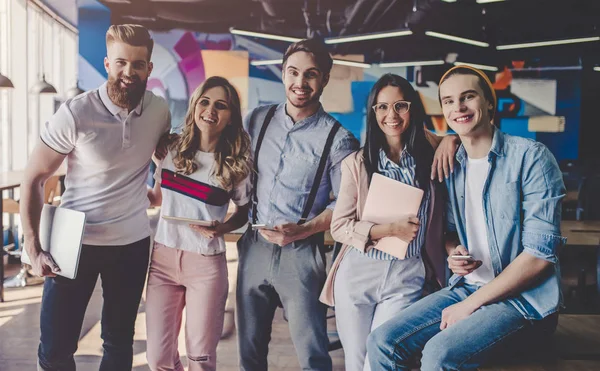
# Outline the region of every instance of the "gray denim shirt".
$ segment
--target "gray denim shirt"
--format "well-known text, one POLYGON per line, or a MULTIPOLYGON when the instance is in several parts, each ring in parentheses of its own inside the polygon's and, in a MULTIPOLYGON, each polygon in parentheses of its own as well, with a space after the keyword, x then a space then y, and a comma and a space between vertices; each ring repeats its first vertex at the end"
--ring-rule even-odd
MULTIPOLYGON (((554 264, 552 272, 543 277, 540 283, 509 300, 526 318, 532 320, 541 319, 557 311, 561 305, 560 274, 556 248, 566 240, 561 237, 560 225, 561 217, 561 200, 566 194, 561 172, 553 155, 543 144, 528 139, 507 135, 494 128, 494 136, 488 158, 490 167, 483 191, 483 208, 492 263, 495 276, 499 275, 518 255, 524 252, 554 264)), ((459 164, 446 182, 449 191, 448 216, 448 230, 457 232, 461 242, 468 250, 469 242, 466 237, 465 220, 465 182, 467 155, 462 145, 455 156, 459 164)), ((449 283, 451 287, 462 281, 463 277, 452 275, 449 283)))
MULTIPOLYGON (((266 131, 259 154, 258 163, 257 196, 258 200, 257 213, 257 222, 273 226, 288 222, 295 223, 299 221, 313 182, 327 137, 336 120, 320 107, 316 113, 309 117, 294 123, 285 111, 285 102, 278 105, 275 113, 266 131)), ((341 162, 345 157, 359 148, 359 143, 351 133, 342 127, 335 136, 316 198, 308 218, 309 221, 327 208, 333 209, 336 203, 330 199, 331 192, 337 198, 341 176, 340 168, 341 162)), ((244 126, 252 140, 252 148, 255 153, 258 136, 266 115, 270 106, 262 106, 256 108, 246 116, 244 126)))

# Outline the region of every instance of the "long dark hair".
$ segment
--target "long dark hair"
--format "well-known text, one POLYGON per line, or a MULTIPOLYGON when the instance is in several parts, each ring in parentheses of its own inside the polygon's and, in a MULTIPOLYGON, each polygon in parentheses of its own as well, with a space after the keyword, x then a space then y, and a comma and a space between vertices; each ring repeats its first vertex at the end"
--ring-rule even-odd
POLYGON ((416 164, 416 178, 420 188, 427 193, 429 189, 430 175, 434 152, 433 148, 426 138, 424 130, 425 112, 422 102, 418 94, 407 80, 395 74, 385 74, 375 83, 369 95, 367 103, 367 130, 363 156, 370 183, 373 173, 379 173, 378 169, 379 153, 380 149, 387 150, 387 142, 384 134, 378 124, 375 113, 372 107, 376 104, 379 92, 386 86, 398 87, 404 96, 404 100, 411 102, 409 126, 402 135, 408 152, 414 157, 416 164))

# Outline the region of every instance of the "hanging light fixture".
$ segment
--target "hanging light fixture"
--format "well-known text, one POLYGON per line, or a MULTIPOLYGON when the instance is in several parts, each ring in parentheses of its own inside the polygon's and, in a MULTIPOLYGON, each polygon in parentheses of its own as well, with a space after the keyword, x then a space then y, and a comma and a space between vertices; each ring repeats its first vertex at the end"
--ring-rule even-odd
MULTIPOLYGON (((76 72, 75 79, 75 84, 71 88, 66 91, 65 96, 66 99, 70 99, 75 97, 85 92, 86 91, 82 89, 79 84, 79 79, 78 72, 76 72)), ((74 56, 74 66, 78 66, 79 58, 79 48, 77 45, 77 50, 74 56)))
POLYGON ((31 93, 44 94, 48 93, 49 94, 53 94, 57 93, 57 91, 54 86, 48 83, 45 79, 45 74, 42 74, 42 77, 40 81, 33 85, 31 89, 31 93))
MULTIPOLYGON (((43 46, 42 38, 43 39, 41 30, 42 26, 40 24, 38 33, 38 58, 41 62, 41 79, 37 82, 31 87, 30 92, 36 94, 56 94, 57 92, 56 88, 45 80, 44 62, 44 58, 42 50, 43 46)), ((44 16, 42 14, 42 21, 44 16)), ((43 22, 38 22, 41 24, 43 22)))
POLYGON ((0 73, 0 89, 3 88, 14 88, 14 86, 11 80, 7 77, 0 73))
POLYGON ((14 88, 14 86, 12 82, 9 78, 5 76, 0 73, 0 88, 14 88))
POLYGON ((77 83, 73 87, 68 90, 67 91, 65 95, 67 99, 73 98, 85 92, 82 88, 81 90, 77 80, 77 83))

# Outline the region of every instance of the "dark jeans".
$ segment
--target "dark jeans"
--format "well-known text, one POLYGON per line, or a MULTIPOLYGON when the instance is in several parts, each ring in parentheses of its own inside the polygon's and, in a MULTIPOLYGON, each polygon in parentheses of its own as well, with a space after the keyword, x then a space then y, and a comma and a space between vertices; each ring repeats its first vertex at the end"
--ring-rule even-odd
POLYGON ((148 267, 150 246, 150 237, 125 246, 96 246, 84 245, 81 253, 77 277, 73 280, 59 276, 45 279, 40 318, 41 337, 38 353, 39 368, 48 371, 70 371, 76 369, 73 356, 76 351, 86 309, 99 274, 101 278, 104 302, 102 310, 101 330, 104 352, 100 367, 100 371, 129 371, 132 367, 134 326, 148 267))

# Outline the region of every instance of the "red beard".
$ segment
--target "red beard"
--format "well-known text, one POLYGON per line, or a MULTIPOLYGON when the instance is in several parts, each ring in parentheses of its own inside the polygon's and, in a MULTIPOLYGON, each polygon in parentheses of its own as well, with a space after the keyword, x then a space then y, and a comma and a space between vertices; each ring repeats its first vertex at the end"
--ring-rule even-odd
POLYGON ((123 87, 121 84, 121 79, 112 77, 109 76, 108 83, 108 94, 112 101, 118 106, 123 108, 132 109, 138 105, 142 98, 146 90, 147 80, 142 81, 138 78, 133 78, 133 83, 127 87, 123 87))

